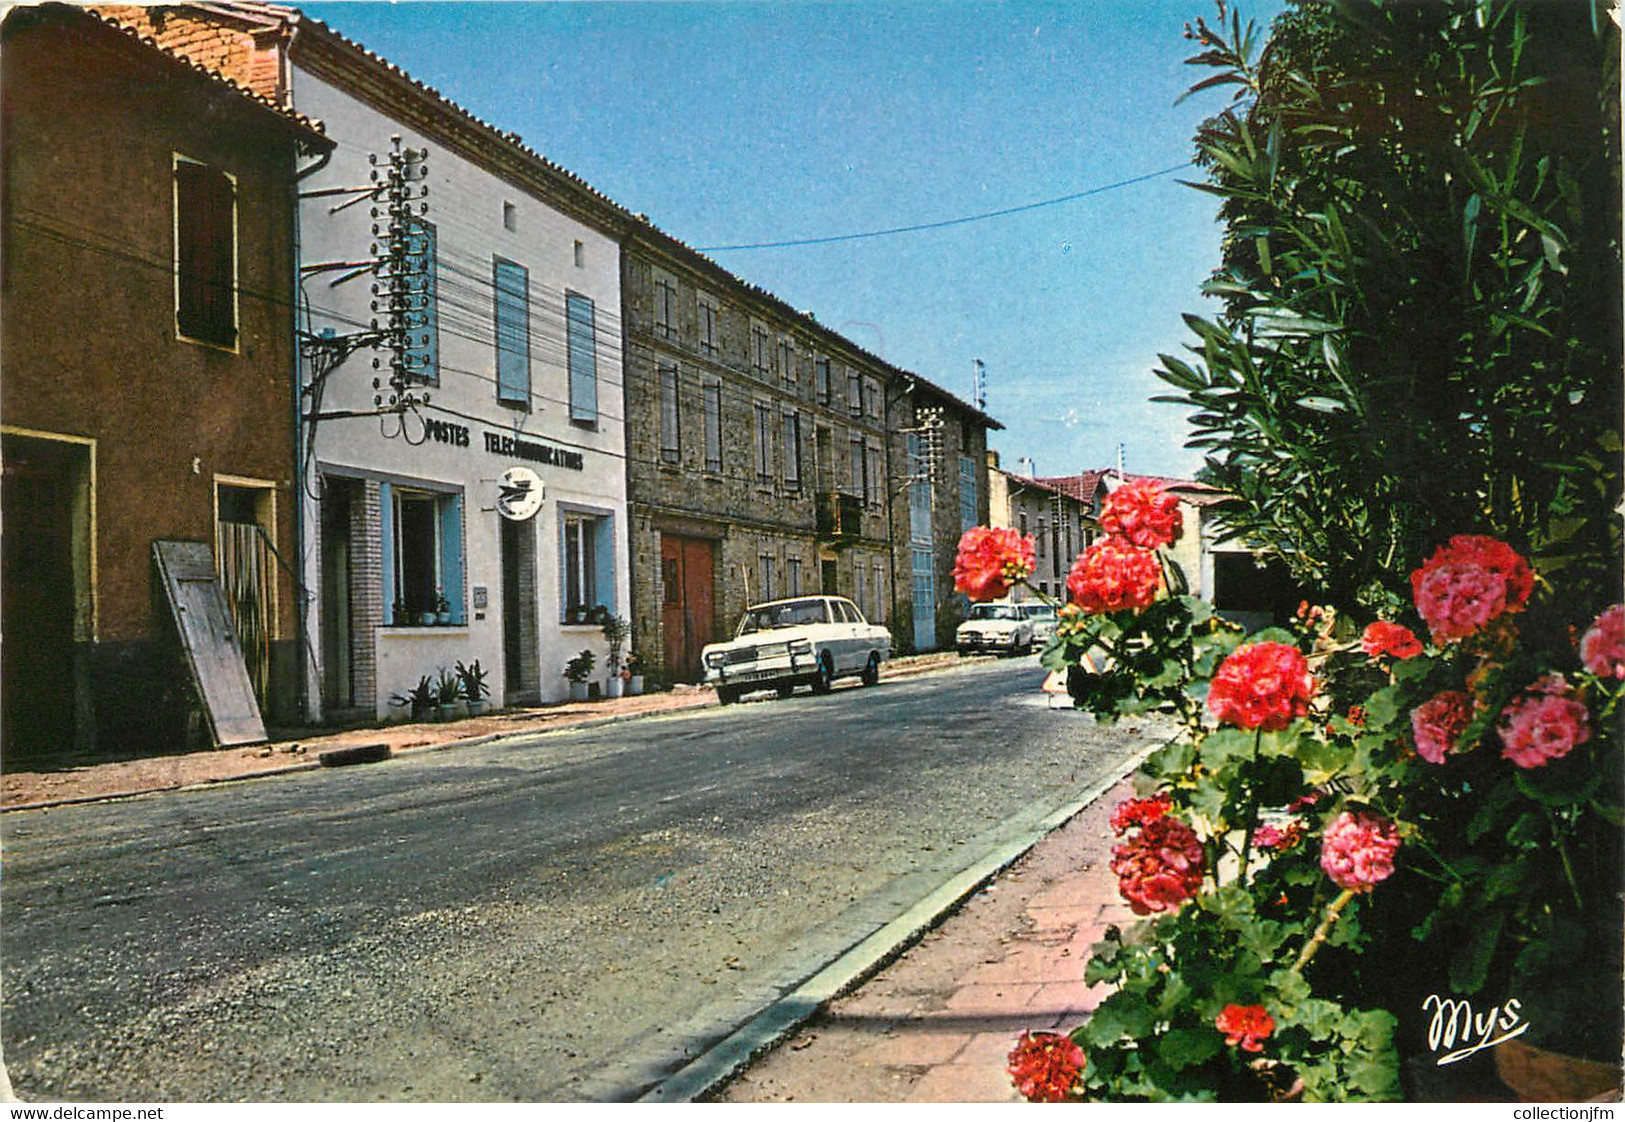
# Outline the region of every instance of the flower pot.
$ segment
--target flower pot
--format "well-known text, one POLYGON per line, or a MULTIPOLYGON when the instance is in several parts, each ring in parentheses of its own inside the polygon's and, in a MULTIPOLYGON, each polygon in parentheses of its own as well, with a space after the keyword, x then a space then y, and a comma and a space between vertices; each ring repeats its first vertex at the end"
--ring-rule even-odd
POLYGON ((449 625, 452 621, 452 613, 449 610, 435 613, 435 618, 434 622, 438 625, 449 625))
POLYGON ((423 722, 431 719, 433 711, 433 706, 426 705, 413 704, 411 710, 411 718, 413 722, 423 722))
POLYGON ((1618 1065, 1582 1059, 1536 1047, 1515 1039, 1506 1041, 1494 1048, 1497 1076, 1524 1102, 1555 1102, 1618 1101, 1621 1084, 1621 1070, 1618 1065), (1598 1100, 1604 1094, 1612 1097, 1606 1100, 1598 1100))
POLYGON ((465 702, 467 709, 468 717, 478 717, 483 715, 488 711, 489 705, 488 701, 481 699, 479 700, 469 700, 465 702))
POLYGON ((435 621, 435 612, 419 612, 415 620, 419 626, 432 626, 435 621))
POLYGON ((574 702, 587 701, 589 696, 589 685, 586 681, 576 682, 572 681, 569 685, 569 692, 570 700, 574 702))
POLYGON ((624 683, 622 679, 617 675, 609 678, 606 683, 605 696, 609 698, 618 698, 623 695, 624 683))
POLYGON ((448 711, 448 719, 455 720, 465 718, 468 714, 468 709, 466 701, 460 698, 448 705, 442 706, 448 711))
POLYGON ((632 674, 628 680, 627 689, 628 696, 633 696, 642 695, 644 688, 644 682, 643 675, 639 674, 632 674))

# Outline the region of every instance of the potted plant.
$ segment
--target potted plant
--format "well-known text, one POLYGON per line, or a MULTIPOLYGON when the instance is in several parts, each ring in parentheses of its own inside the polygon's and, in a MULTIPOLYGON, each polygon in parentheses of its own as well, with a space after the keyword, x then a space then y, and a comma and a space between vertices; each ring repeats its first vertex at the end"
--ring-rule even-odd
POLYGON ((452 616, 450 604, 442 589, 437 587, 436 598, 435 624, 446 625, 452 623, 452 616))
POLYGON ((608 646, 606 665, 609 675, 606 688, 606 695, 611 698, 621 697, 625 683, 622 673, 621 650, 630 634, 630 627, 627 621, 622 617, 604 612, 599 620, 602 632, 608 646))
POLYGON ((462 700, 462 688, 460 679, 442 666, 438 672, 435 694, 436 719, 442 721, 452 720, 461 715, 458 711, 462 700))
POLYGON ((489 694, 489 689, 486 683, 486 671, 482 668, 479 660, 475 658, 469 666, 457 661, 456 670, 469 716, 480 716, 487 710, 487 703, 485 699, 489 694))
POLYGON ((627 682, 626 691, 628 696, 638 696, 644 691, 644 682, 641 656, 636 651, 628 652, 625 667, 623 672, 627 682))
POLYGON ((570 701, 586 701, 589 695, 588 680, 595 666, 595 657, 590 649, 583 649, 578 655, 568 661, 564 669, 564 675, 570 683, 570 701))
POLYGON ((412 721, 421 721, 427 719, 436 703, 437 695, 435 687, 426 674, 421 677, 419 683, 405 694, 396 693, 392 697, 390 703, 393 707, 410 707, 412 721))

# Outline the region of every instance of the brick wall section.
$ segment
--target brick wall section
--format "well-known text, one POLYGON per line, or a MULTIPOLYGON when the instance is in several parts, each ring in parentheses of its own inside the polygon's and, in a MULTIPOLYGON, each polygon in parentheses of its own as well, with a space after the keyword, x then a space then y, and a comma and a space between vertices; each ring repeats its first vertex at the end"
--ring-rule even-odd
POLYGON ((250 28, 247 23, 236 24, 220 22, 230 18, 217 13, 204 19, 177 6, 94 5, 94 10, 153 39, 165 47, 221 74, 263 96, 280 100, 285 92, 281 87, 279 59, 274 47, 276 32, 250 28))
POLYGON ((350 509, 350 545, 351 568, 349 591, 351 610, 350 644, 352 697, 357 708, 372 708, 377 692, 377 652, 378 630, 385 623, 382 584, 381 494, 378 481, 369 479, 354 487, 350 509))
POLYGON ((538 613, 537 608, 537 519, 517 523, 518 561, 517 593, 521 615, 519 630, 519 689, 517 695, 506 697, 505 704, 534 704, 540 702, 541 696, 538 613))
MULTIPOLYGON (((286 557, 294 542, 292 249, 290 193, 297 159, 292 142, 265 110, 112 31, 43 9, 13 8, 6 15, 3 90, 6 133, 3 192, 8 223, 0 300, 0 347, 6 356, 0 410, 8 426, 96 440, 96 597, 99 647, 125 646, 118 665, 126 669, 146 659, 144 648, 174 631, 152 578, 152 540, 214 541, 214 476, 226 474, 275 481, 278 493, 275 541, 286 557), (177 339, 173 271, 173 163, 177 153, 222 169, 235 178, 238 277, 237 346, 231 350, 177 339)), ((297 633, 294 586, 279 565, 277 638, 290 642, 297 633)), ((110 727, 101 742, 111 750, 133 742, 110 727)))

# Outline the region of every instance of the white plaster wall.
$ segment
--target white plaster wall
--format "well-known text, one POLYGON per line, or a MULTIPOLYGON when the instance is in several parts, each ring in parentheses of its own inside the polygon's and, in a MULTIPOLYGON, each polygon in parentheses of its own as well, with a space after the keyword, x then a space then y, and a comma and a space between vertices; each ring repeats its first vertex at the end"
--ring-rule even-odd
MULTIPOLYGON (((435 487, 461 487, 464 498, 466 628, 379 629, 377 714, 390 717, 389 697, 458 660, 481 659, 498 705, 504 702, 500 545, 495 481, 509 466, 527 465, 543 479, 547 498, 529 526, 537 535, 539 676, 544 700, 568 695, 561 668, 570 655, 587 646, 604 649, 597 630, 560 624, 559 502, 606 510, 615 518, 615 611, 629 617, 620 307, 619 244, 423 137, 327 82, 296 68, 293 81, 295 108, 322 121, 338 146, 329 165, 300 184, 304 191, 369 184, 369 153, 385 154, 395 133, 407 146, 428 149, 428 220, 436 227, 438 251, 440 386, 426 387, 432 403, 468 416, 424 415, 468 428, 467 448, 430 440, 416 446, 395 435, 395 418, 327 420, 316 429, 315 456, 325 466, 435 487), (528 413, 497 404, 492 256, 522 264, 529 273, 532 407, 528 413), (589 296, 596 306, 599 425, 595 431, 569 423, 564 304, 566 290, 589 296), (492 454, 484 446, 485 432, 512 435, 581 452, 585 464, 580 471, 492 454), (488 589, 489 607, 477 620, 470 593, 476 584, 488 589), (504 227, 504 202, 515 207, 515 229, 504 227), (582 265, 576 265, 576 242, 582 244, 582 265)), ((370 257, 372 218, 366 201, 332 215, 341 198, 321 198, 300 204, 302 262, 357 261, 370 257)), ((366 327, 374 317, 367 275, 333 287, 338 271, 313 275, 305 281, 312 330, 331 327, 340 335, 366 327)), ((387 381, 387 369, 373 371, 374 350, 356 352, 328 381, 322 410, 372 409, 375 374, 387 381)), ((316 588, 318 557, 314 531, 305 567, 307 587, 316 588)), ((313 608, 310 632, 320 658, 319 621, 313 608)), ((418 439, 423 426, 408 418, 408 434, 418 439)), ((308 500, 307 527, 319 524, 308 500)))

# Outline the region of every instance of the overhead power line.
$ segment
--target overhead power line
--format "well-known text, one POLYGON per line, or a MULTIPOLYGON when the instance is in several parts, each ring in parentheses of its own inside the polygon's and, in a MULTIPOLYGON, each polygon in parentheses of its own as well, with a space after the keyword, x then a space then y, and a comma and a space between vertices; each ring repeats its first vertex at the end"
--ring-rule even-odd
POLYGON ((836 243, 945 228, 997 218, 1062 204, 1150 180, 1179 171, 1191 166, 1190 160, 1160 170, 1058 197, 992 211, 942 220, 847 234, 763 242, 698 247, 699 252, 713 253, 727 251, 793 247, 836 243))

